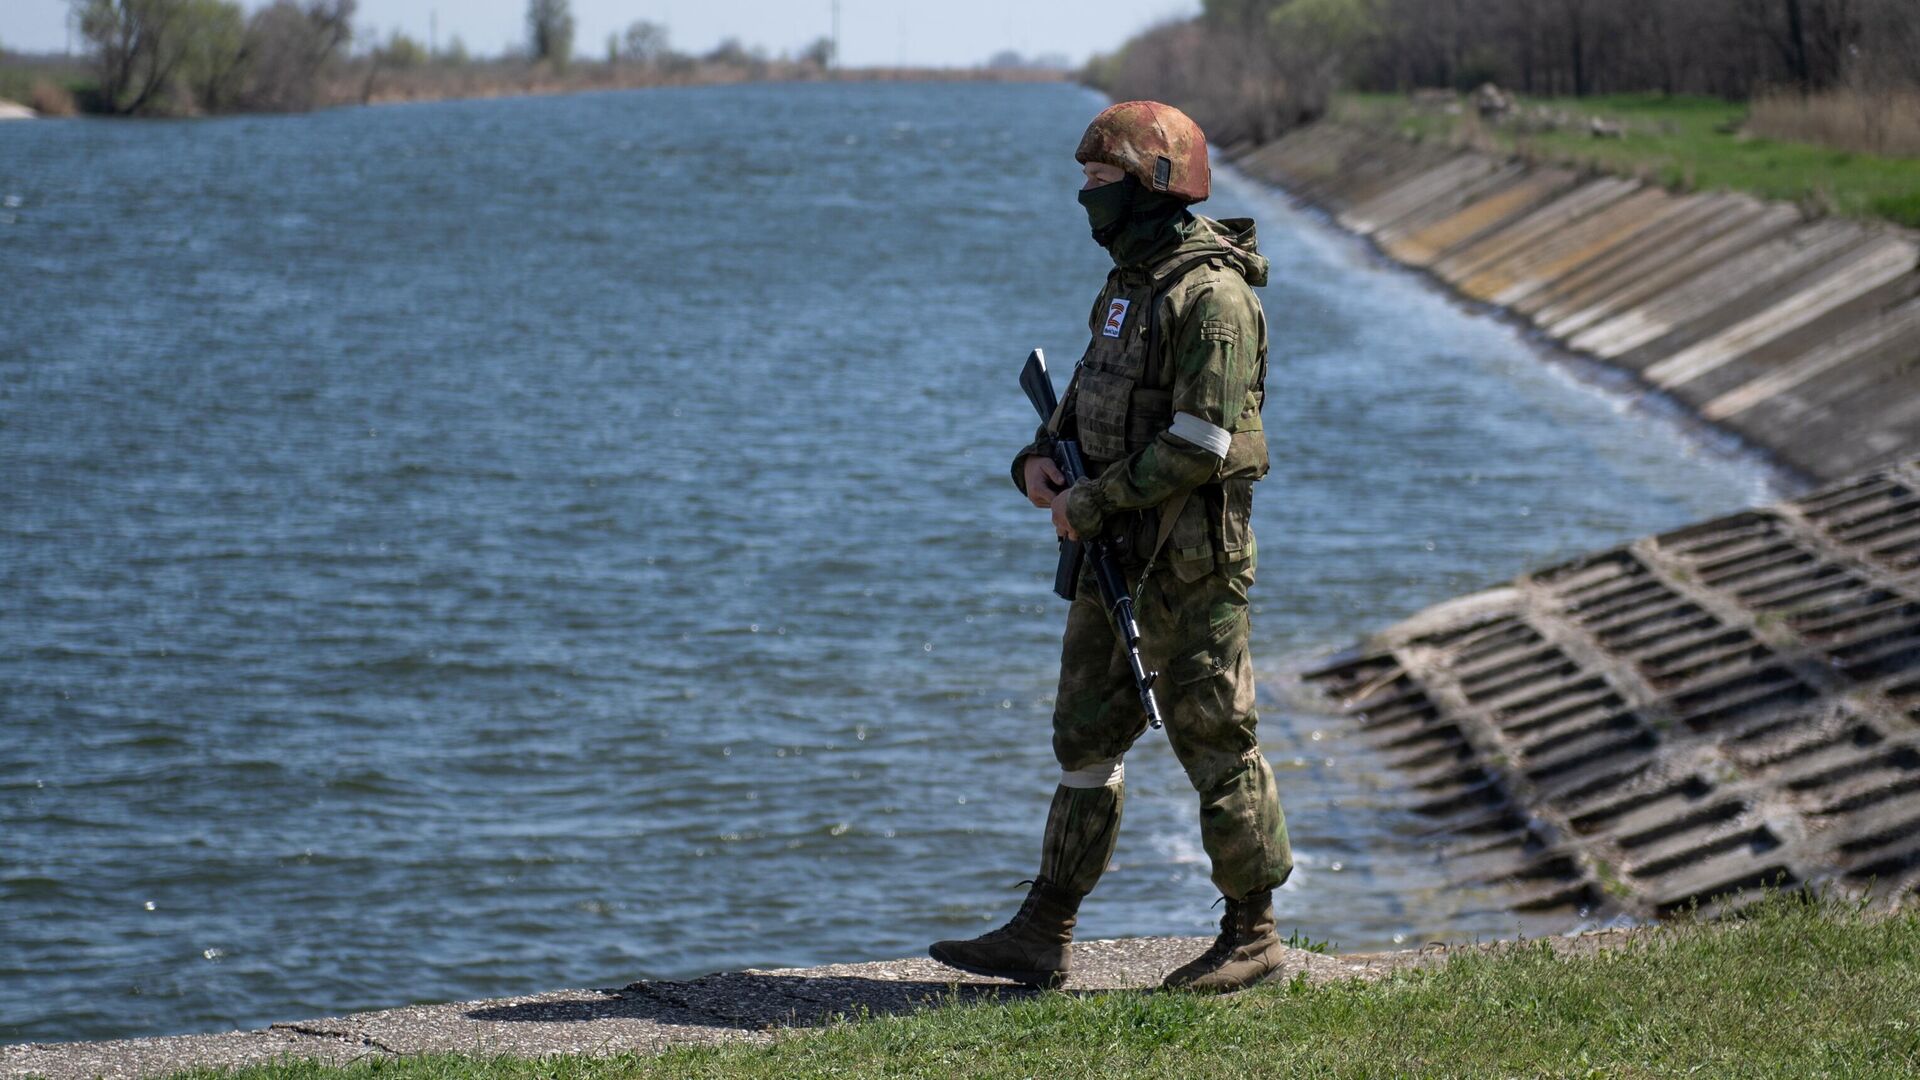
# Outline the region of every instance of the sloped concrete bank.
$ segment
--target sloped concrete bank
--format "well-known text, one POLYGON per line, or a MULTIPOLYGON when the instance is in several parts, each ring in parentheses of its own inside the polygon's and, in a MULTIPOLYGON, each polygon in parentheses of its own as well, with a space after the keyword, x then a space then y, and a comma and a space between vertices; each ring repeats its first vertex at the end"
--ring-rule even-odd
POLYGON ((1427 794, 1419 809, 1449 841, 1455 873, 1490 882, 1517 882, 1519 907, 1658 916, 1730 896, 1740 903, 1761 886, 1831 885, 1897 905, 1920 901, 1920 458, 1827 487, 1789 502, 1705 522, 1540 571, 1417 614, 1305 677, 1349 714, 1427 794))
POLYGON ((1731 194, 1676 195, 1636 180, 1527 165, 1514 160, 1320 123, 1238 156, 1236 166, 1316 206, 1402 264, 1424 270, 1466 298, 1502 307, 1560 345, 1619 367, 1815 479, 1836 479, 1920 453, 1920 242, 1895 227, 1830 219, 1808 220, 1794 207, 1731 194))

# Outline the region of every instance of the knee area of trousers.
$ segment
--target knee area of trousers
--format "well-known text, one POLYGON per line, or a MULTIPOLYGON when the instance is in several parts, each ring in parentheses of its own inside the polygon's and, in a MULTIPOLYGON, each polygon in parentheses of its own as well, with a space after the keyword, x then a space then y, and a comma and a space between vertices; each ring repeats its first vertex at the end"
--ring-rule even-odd
POLYGON ((1084 763, 1074 762, 1072 767, 1064 760, 1058 783, 1060 787, 1071 789, 1094 789, 1119 786, 1124 783, 1124 760, 1123 755, 1091 760, 1084 763))
POLYGON ((1257 746, 1249 747, 1199 747, 1190 752, 1177 754, 1193 788, 1199 793, 1204 803, 1219 795, 1228 795, 1249 785, 1266 786, 1260 777, 1265 770, 1265 762, 1257 746))

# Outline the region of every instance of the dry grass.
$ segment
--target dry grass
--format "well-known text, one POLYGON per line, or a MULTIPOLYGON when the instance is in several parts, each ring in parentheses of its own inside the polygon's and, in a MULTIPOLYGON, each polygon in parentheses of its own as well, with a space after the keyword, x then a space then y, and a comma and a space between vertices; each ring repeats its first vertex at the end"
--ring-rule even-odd
POLYGON ((1754 99, 1745 129, 1753 134, 1781 140, 1815 143, 1848 151, 1892 157, 1920 157, 1920 89, 1891 89, 1879 90, 1842 89, 1807 95, 1791 92, 1773 92, 1754 99))
POLYGON ((42 116, 63 117, 74 115, 79 111, 74 95, 64 87, 46 79, 38 79, 32 84, 27 104, 42 116))

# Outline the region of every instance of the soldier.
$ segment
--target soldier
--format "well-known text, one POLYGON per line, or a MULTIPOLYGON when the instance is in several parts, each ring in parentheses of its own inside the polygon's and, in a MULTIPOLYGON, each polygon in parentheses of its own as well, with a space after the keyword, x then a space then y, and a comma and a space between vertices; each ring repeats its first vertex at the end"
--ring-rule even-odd
MULTIPOLYGON (((1116 264, 1090 315, 1091 343, 1055 415, 1012 462, 1014 484, 1070 539, 1101 537, 1114 541, 1137 596, 1137 613, 1172 746, 1199 796, 1201 837, 1226 908, 1213 946, 1166 978, 1166 986, 1229 993, 1273 973, 1283 952, 1271 906, 1273 890, 1287 878, 1293 864, 1274 778, 1256 742, 1247 599, 1256 564, 1249 516, 1252 486, 1269 468, 1261 420, 1267 347, 1264 313, 1251 287, 1265 285, 1268 261, 1257 253, 1252 220, 1210 221, 1186 209, 1209 196, 1210 172, 1203 133, 1187 115, 1162 103, 1140 101, 1115 104, 1094 118, 1075 152, 1087 179, 1079 195, 1097 241, 1116 264), (1077 437, 1093 478, 1066 489, 1049 455, 1054 437, 1077 437)), ((1064 982, 1078 907, 1111 860, 1124 801, 1123 754, 1148 726, 1119 638, 1086 572, 1068 613, 1053 724, 1053 749, 1063 772, 1046 821, 1039 871, 1019 912, 1003 927, 975 939, 940 941, 929 949, 935 959, 962 970, 1047 987, 1064 982)))

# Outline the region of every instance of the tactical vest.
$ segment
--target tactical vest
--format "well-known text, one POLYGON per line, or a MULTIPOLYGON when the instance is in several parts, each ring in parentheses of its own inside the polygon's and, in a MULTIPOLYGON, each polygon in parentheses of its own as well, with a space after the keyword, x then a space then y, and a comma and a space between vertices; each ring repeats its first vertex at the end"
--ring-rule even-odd
MULTIPOLYGON (((1094 310, 1094 331, 1063 406, 1093 474, 1149 445, 1173 424, 1172 394, 1174 369, 1159 321, 1158 303, 1188 274, 1211 264, 1232 274, 1218 253, 1187 251, 1146 270, 1118 270, 1111 274, 1094 310)), ((1265 359, 1263 355, 1240 414, 1226 427, 1233 437, 1218 480, 1193 489, 1161 544, 1160 507, 1114 515, 1105 531, 1134 562, 1147 563, 1159 551, 1181 581, 1196 580, 1220 562, 1235 564, 1253 557, 1253 540, 1249 519, 1252 484, 1267 472, 1268 460, 1260 413, 1264 400, 1265 359)))

